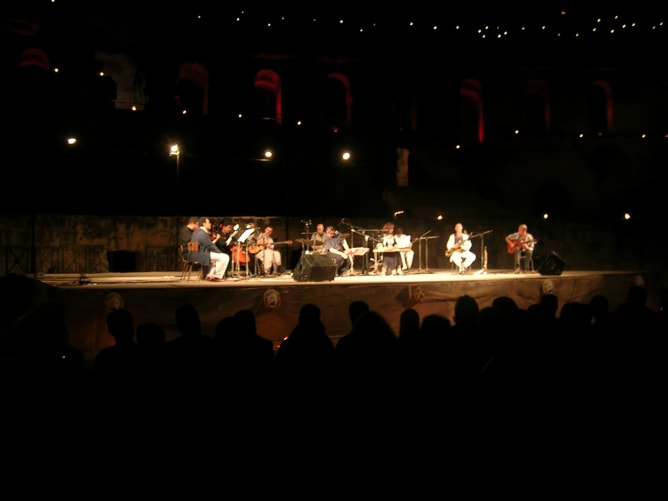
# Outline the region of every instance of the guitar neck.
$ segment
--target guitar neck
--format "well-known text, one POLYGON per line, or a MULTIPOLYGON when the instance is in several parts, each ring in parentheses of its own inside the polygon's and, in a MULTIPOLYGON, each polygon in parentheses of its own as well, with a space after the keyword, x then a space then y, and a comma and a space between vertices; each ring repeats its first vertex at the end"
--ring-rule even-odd
MULTIPOLYGON (((293 242, 288 240, 289 241, 277 241, 269 243, 253 243, 248 245, 248 251, 251 253, 256 253, 267 248, 268 245, 276 246, 277 245, 290 244, 293 242)), ((260 241, 263 242, 265 241, 260 241)))

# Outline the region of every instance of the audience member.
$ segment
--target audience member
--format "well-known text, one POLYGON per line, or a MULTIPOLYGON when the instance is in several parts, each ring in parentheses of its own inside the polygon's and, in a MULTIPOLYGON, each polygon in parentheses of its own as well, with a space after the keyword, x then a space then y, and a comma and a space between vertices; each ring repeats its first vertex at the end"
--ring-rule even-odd
POLYGON ((236 311, 231 317, 223 317, 216 326, 215 338, 220 361, 227 383, 239 386, 247 386, 268 391, 271 377, 275 369, 275 354, 273 341, 258 334, 255 315, 252 311, 245 309, 236 311))
POLYGON ((114 344, 101 349, 94 358, 92 368, 95 378, 95 383, 102 390, 106 392, 116 392, 114 396, 119 397, 130 396, 134 391, 136 381, 140 374, 140 354, 135 338, 135 326, 134 317, 130 311, 125 308, 119 308, 110 311, 107 315, 107 326, 108 332, 114 339, 114 344))
POLYGON ((321 313, 319 307, 312 303, 307 303, 301 307, 298 323, 281 343, 276 352, 276 366, 280 380, 281 394, 286 395, 297 396, 301 398, 305 396, 313 402, 330 404, 335 381, 334 374, 334 344, 327 334, 326 329, 320 318, 321 313))
POLYGON ((72 402, 64 402, 64 397, 80 398, 86 379, 85 363, 82 351, 69 345, 69 332, 67 328, 63 303, 56 299, 44 299, 38 301, 16 320, 11 331, 2 336, 7 350, 2 350, 2 368, 0 375, 3 383, 17 384, 24 388, 26 395, 30 395, 30 400, 37 401, 45 398, 57 400, 59 405, 67 405, 72 402))
POLYGON ((372 310, 360 314, 355 321, 350 332, 339 339, 335 347, 335 355, 338 371, 341 378, 342 390, 352 397, 372 398, 374 394, 382 399, 388 397, 397 387, 399 374, 397 372, 399 351, 397 337, 390 325, 381 314, 372 310))
POLYGON ((174 315, 175 325, 179 335, 167 342, 165 347, 166 361, 166 371, 176 400, 181 399, 182 403, 190 402, 194 404, 199 402, 213 404, 209 397, 219 380, 219 368, 214 339, 203 332, 199 312, 193 304, 187 303, 177 307, 174 315))
POLYGON ((140 357, 141 371, 146 382, 152 382, 154 385, 165 386, 164 373, 166 366, 166 333, 163 327, 157 322, 145 322, 137 325, 135 335, 140 357))

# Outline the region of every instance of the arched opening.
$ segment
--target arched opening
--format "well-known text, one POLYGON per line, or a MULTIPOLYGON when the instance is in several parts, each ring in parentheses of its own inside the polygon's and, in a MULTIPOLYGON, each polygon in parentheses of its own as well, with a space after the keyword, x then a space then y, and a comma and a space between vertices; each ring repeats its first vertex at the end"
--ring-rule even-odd
POLYGON ((254 98, 253 109, 256 118, 260 120, 271 120, 278 124, 282 124, 282 105, 281 82, 279 75, 273 70, 265 69, 258 72, 255 77, 254 86, 254 98))
POLYGON ((178 92, 177 99, 177 103, 181 110, 185 110, 190 113, 208 115, 208 104, 209 74, 207 69, 202 65, 198 63, 188 63, 182 65, 179 69, 177 85, 178 92))

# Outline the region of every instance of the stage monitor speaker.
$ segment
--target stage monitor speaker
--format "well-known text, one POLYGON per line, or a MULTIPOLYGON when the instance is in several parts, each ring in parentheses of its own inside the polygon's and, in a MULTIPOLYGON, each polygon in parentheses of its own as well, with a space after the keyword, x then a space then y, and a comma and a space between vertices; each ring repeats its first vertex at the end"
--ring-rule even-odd
POLYGON ((294 280, 302 282, 311 281, 319 282, 320 281, 330 281, 335 278, 337 271, 336 265, 331 258, 325 255, 313 254, 309 255, 303 254, 293 272, 293 276, 294 280))
POLYGON ((564 270, 565 262, 556 252, 552 252, 549 256, 542 261, 537 271, 541 275, 561 275, 564 270))

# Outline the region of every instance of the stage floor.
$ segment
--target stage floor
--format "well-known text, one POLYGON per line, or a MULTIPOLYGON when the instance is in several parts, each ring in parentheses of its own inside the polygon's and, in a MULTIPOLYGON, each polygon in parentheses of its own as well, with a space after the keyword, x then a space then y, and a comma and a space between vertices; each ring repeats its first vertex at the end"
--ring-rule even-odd
POLYGON ((296 281, 289 272, 275 277, 249 277, 229 278, 223 282, 200 281, 194 273, 189 280, 181 280, 181 272, 152 272, 88 274, 83 281, 79 275, 49 275, 37 277, 37 281, 64 300, 71 343, 91 358, 103 347, 112 344, 112 339, 106 330, 106 314, 113 305, 122 304, 133 313, 137 324, 152 321, 163 325, 169 340, 179 335, 173 322, 175 310, 184 303, 193 303, 200 313, 204 333, 213 336, 218 320, 241 309, 249 309, 255 313, 258 333, 278 344, 296 325, 301 305, 311 302, 319 306, 328 334, 335 342, 351 328, 347 308, 352 300, 365 300, 371 308, 381 313, 398 333, 400 313, 406 308, 415 308, 422 317, 436 312, 453 320, 454 306, 458 297, 467 294, 475 298, 481 308, 488 307, 497 296, 509 296, 523 309, 539 301, 542 293, 549 292, 557 294, 561 306, 568 301, 588 302, 593 295, 602 294, 608 297, 612 309, 625 300, 628 286, 641 283, 649 290, 648 307, 659 308, 661 296, 661 285, 658 273, 638 271, 565 271, 558 275, 542 275, 536 272, 516 274, 509 270, 473 270, 470 274, 460 275, 449 269, 412 270, 404 275, 390 276, 358 273, 323 281, 296 281))

